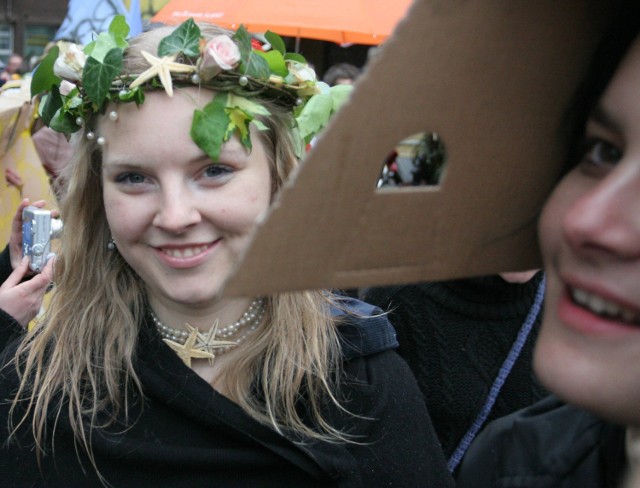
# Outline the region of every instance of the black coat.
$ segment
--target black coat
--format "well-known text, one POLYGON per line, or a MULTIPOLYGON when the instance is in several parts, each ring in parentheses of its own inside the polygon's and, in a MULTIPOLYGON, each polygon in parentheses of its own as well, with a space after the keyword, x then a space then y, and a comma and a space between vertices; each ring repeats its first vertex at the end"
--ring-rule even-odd
MULTIPOLYGON (((394 332, 384 317, 360 319, 354 317, 340 326, 344 348, 344 368, 350 380, 344 383, 343 397, 349 399, 345 405, 355 416, 342 413, 333 407, 327 407, 327 415, 336 426, 354 437, 356 444, 332 444, 318 441, 297 443, 252 419, 234 403, 218 393, 182 362, 164 342, 149 321, 142 328, 135 367, 143 385, 144 403, 134 396, 129 421, 93 433, 93 448, 98 470, 112 486, 265 487, 451 487, 454 483, 446 469, 444 458, 416 383, 407 366, 393 349, 397 345, 394 332)), ((20 429, 17 442, 0 446, 0 478, 3 486, 96 486, 100 483, 86 455, 74 447, 70 424, 63 414, 57 421, 55 433, 50 433, 55 419, 50 419, 46 449, 40 470, 37 463, 30 426, 20 429)), ((15 371, 10 367, 0 372, 0 438, 7 438, 8 399, 15 390, 17 382, 15 371)), ((5 338, 20 331, 6 332, 16 325, 3 320, 0 324, 5 338)), ((360 303, 351 302, 363 313, 374 311, 360 303)))
POLYGON ((553 395, 535 404, 491 423, 476 439, 463 459, 457 478, 457 488, 612 488, 619 487, 625 470, 624 428, 609 424, 583 410, 563 403, 553 395))

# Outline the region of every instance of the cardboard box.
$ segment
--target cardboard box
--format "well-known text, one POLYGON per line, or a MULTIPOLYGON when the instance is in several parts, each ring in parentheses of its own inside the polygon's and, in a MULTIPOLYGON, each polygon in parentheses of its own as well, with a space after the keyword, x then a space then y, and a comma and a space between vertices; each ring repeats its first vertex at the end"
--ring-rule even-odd
POLYGON ((467 0, 461 1, 417 0, 358 82, 350 103, 337 115, 296 175, 289 182, 256 235, 225 292, 233 296, 317 288, 346 288, 445 279, 527 269, 540 266, 535 224, 542 205, 556 181, 565 151, 562 132, 563 115, 607 22, 607 2, 586 0, 532 1, 467 0), (446 146, 448 157, 444 178, 439 186, 375 190, 385 158, 403 138, 420 131, 438 132, 446 146))

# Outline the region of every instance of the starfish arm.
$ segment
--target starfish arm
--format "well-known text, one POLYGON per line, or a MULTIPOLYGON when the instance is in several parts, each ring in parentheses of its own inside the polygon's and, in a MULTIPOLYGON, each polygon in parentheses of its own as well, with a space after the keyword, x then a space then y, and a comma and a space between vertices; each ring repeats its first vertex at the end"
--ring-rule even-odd
POLYGON ((180 73, 184 73, 195 72, 196 70, 196 66, 173 62, 165 62, 166 66, 168 67, 171 72, 180 73))
POLYGON ((175 62, 177 55, 166 56, 159 58, 141 49, 142 55, 151 66, 137 77, 130 85, 130 88, 135 88, 157 76, 159 79, 168 96, 173 97, 173 90, 171 74, 173 72, 188 73, 196 70, 195 66, 175 62))
POLYGON ((168 67, 164 64, 159 64, 158 76, 160 81, 166 92, 169 97, 173 97, 173 90, 171 74, 168 67))

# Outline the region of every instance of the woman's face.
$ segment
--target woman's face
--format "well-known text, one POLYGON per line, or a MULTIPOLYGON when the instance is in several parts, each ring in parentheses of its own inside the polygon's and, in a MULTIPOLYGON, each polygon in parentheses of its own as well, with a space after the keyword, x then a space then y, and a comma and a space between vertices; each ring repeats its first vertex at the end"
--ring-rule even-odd
POLYGON ((189 135, 194 109, 202 107, 212 99, 212 91, 190 88, 177 91, 171 99, 162 92, 147 92, 145 104, 138 109, 134 104, 117 105, 118 118, 115 123, 105 116, 101 119, 97 133, 106 139, 103 156, 103 170, 104 202, 108 223, 119 252, 144 281, 151 301, 157 300, 168 306, 208 306, 218 295, 222 284, 246 247, 257 221, 267 210, 271 196, 269 163, 259 136, 252 134, 253 148, 250 155, 235 137, 223 145, 219 161, 214 162, 197 147, 189 135))
POLYGON ((547 203, 540 221, 540 237, 548 279, 543 325, 535 355, 535 368, 539 376, 550 389, 561 397, 612 420, 632 424, 640 424, 640 42, 636 40, 603 96, 587 125, 583 158, 579 165, 562 180, 547 203))

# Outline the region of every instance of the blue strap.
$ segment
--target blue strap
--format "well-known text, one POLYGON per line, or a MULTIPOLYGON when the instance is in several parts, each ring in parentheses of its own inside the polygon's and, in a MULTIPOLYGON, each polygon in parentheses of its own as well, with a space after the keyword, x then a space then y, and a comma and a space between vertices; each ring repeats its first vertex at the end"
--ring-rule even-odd
POLYGON ((461 461, 464 455, 474 439, 486 421, 505 382, 521 352, 531 330, 540 312, 543 300, 545 287, 546 277, 543 276, 536 293, 535 299, 512 347, 501 367, 494 381, 488 396, 483 406, 475 420, 463 437, 447 463, 449 470, 452 474, 461 461))

